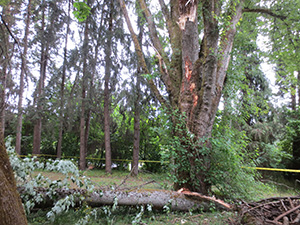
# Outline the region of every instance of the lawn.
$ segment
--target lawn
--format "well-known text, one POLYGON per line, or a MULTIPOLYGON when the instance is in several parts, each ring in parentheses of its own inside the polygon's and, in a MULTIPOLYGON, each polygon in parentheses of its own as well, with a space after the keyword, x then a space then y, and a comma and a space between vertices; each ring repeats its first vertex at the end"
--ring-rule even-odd
MULTIPOLYGON (((155 225, 162 224, 208 224, 221 224, 232 224, 232 221, 236 221, 237 216, 236 212, 223 212, 217 211, 212 207, 211 212, 190 212, 186 213, 178 212, 171 212, 167 209, 163 211, 156 211, 145 207, 143 212, 141 207, 119 207, 113 208, 104 206, 104 207, 96 209, 98 216, 91 217, 87 224, 121 224, 151 224, 155 225)), ((120 171, 116 170, 111 174, 107 174, 102 170, 93 170, 83 171, 82 175, 90 177, 96 187, 100 188, 131 189, 135 188, 150 189, 172 189, 172 183, 166 179, 167 175, 163 173, 159 174, 147 172, 140 173, 138 177, 130 177, 128 171, 120 171)), ((55 222, 50 222, 46 220, 46 213, 40 210, 33 213, 28 216, 29 224, 35 225, 40 224, 75 224, 78 220, 86 215, 90 211, 95 210, 88 207, 82 209, 76 208, 56 218, 55 222)), ((272 184, 267 186, 264 190, 258 190, 257 200, 269 197, 278 196, 290 196, 298 194, 291 188, 289 188, 285 185, 276 185, 280 183, 275 183, 269 182, 272 184)), ((42 171, 42 174, 53 180, 58 180, 63 178, 63 175, 59 173, 49 172, 42 171)))

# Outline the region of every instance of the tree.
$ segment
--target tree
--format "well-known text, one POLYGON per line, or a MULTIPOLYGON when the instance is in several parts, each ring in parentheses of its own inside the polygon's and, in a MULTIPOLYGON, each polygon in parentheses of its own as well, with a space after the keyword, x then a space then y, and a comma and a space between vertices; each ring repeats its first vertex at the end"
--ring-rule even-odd
POLYGON ((89 29, 88 18, 85 23, 84 32, 83 53, 83 66, 82 75, 83 73, 82 80, 81 104, 80 125, 80 169, 83 170, 86 168, 86 156, 87 152, 86 147, 86 140, 87 142, 86 135, 86 128, 87 130, 86 121, 86 98, 88 74, 88 70, 87 66, 89 41, 88 33, 89 29))
MULTIPOLYGON (((133 177, 138 175, 139 167, 139 163, 140 143, 140 115, 141 107, 140 108, 141 101, 141 74, 141 68, 137 67, 136 80, 136 95, 134 103, 134 135, 133 146, 132 169, 132 173, 133 177)), ((138 39, 141 46, 142 46, 143 33, 144 31, 143 25, 141 21, 141 16, 138 17, 138 22, 139 32, 138 39)))
POLYGON ((64 113, 65 93, 64 95, 65 89, 66 72, 67 68, 67 57, 68 45, 68 41, 70 29, 70 17, 71 5, 71 1, 68 1, 67 23, 67 25, 65 35, 65 42, 63 60, 62 71, 61 76, 62 74, 60 89, 60 105, 59 120, 60 118, 59 125, 59 131, 57 147, 57 158, 61 158, 62 152, 62 146, 64 127, 63 128, 64 121, 63 123, 64 117, 64 113))
POLYGON ((18 43, 11 31, 11 29, 14 23, 14 17, 15 12, 13 4, 9 2, 3 5, 3 9, 1 14, 0 31, 1 31, 0 36, 1 43, 0 48, 0 105, 0 116, 1 126, 0 128, 4 133, 5 129, 5 115, 7 107, 7 95, 8 95, 7 91, 9 78, 11 67, 11 59, 13 55, 14 49, 14 44, 19 44, 18 43), (10 38, 14 39, 15 43, 10 43, 10 38))
POLYGON ((275 11, 282 11, 280 16, 274 16, 270 18, 270 29, 265 31, 269 36, 271 40, 271 48, 269 52, 269 60, 276 65, 275 69, 276 75, 276 84, 279 88, 279 95, 283 97, 287 94, 289 95, 289 100, 288 107, 291 112, 287 112, 287 117, 289 121, 286 127, 287 129, 285 138, 290 141, 291 147, 292 148, 293 162, 289 166, 293 168, 299 168, 300 153, 299 142, 300 144, 299 137, 300 137, 297 126, 298 122, 298 112, 300 104, 300 46, 299 48, 300 41, 299 34, 300 36, 299 15, 299 11, 300 3, 292 1, 276 2, 272 3, 271 8, 275 11))
MULTIPOLYGON (((162 44, 159 39, 153 16, 151 14, 144 0, 139 0, 140 4, 147 20, 151 40, 159 58, 161 67, 161 78, 164 82, 168 95, 168 99, 165 99, 159 92, 152 80, 149 80, 149 84, 153 92, 161 103, 166 106, 170 105, 170 109, 177 110, 185 116, 185 125, 187 129, 184 133, 174 131, 174 135, 180 138, 183 146, 185 146, 185 152, 178 152, 178 156, 175 162, 178 166, 175 172, 177 179, 175 189, 183 187, 206 194, 210 189, 210 184, 206 176, 210 166, 209 152, 205 153, 202 149, 206 147, 210 148, 209 138, 210 138, 216 113, 221 96, 237 24, 242 16, 242 1, 231 1, 226 5, 222 5, 222 1, 203 1, 198 5, 198 1, 183 1, 171 0, 168 8, 163 1, 159 1, 166 23, 172 51, 172 55, 168 56, 165 51, 162 44), (204 35, 201 42, 201 48, 199 49, 198 15, 196 10, 201 6, 204 30, 203 28, 204 35), (184 168, 180 161, 184 155, 188 155, 189 168, 184 168), (191 142, 195 144, 196 148, 192 147, 191 142), (222 9, 226 9, 223 14, 222 9), (220 23, 223 18, 223 24, 220 23)), ((142 67, 145 74, 149 74, 137 37, 132 28, 130 22, 124 1, 120 0, 120 4, 133 40, 140 65, 142 67)), ((173 121, 176 122, 176 117, 173 117, 173 121)))
POLYGON ((105 67, 104 88, 104 123, 105 145, 105 169, 106 173, 111 173, 111 164, 112 166, 111 151, 110 130, 110 94, 109 85, 110 81, 111 65, 111 54, 112 42, 113 20, 113 1, 111 0, 109 8, 108 29, 108 30, 105 49, 105 67))
POLYGON ((11 225, 18 224, 23 225, 27 224, 27 220, 19 194, 16 187, 16 182, 14 176, 5 147, 4 134, 2 130, 0 132, 0 159, 1 163, 0 168, 0 180, 1 178, 0 187, 1 190, 0 195, 0 224, 7 225, 11 225))
POLYGON ((24 35, 23 42, 24 47, 22 56, 21 61, 20 83, 19 93, 18 108, 17 128, 16 133, 16 149, 15 149, 18 154, 21 154, 21 144, 22 130, 23 110, 22 104, 23 104, 24 81, 24 77, 26 70, 27 64, 26 62, 28 46, 28 41, 29 29, 31 13, 31 0, 28 1, 26 20, 25 23, 25 31, 24 35))

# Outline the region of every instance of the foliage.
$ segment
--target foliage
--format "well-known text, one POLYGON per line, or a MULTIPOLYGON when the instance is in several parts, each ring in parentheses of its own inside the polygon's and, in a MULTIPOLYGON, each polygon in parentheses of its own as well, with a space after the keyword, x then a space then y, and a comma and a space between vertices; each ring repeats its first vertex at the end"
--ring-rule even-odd
POLYGON ((84 188, 90 191, 94 191, 94 186, 88 178, 81 176, 77 167, 72 161, 66 160, 51 160, 41 161, 36 157, 29 157, 21 159, 17 156, 11 144, 11 139, 6 140, 6 146, 10 159, 11 165, 14 171, 17 182, 24 190, 21 195, 26 213, 30 214, 34 206, 42 203, 49 198, 54 202, 47 214, 47 218, 52 221, 54 221, 57 215, 68 211, 70 207, 74 207, 76 198, 84 199, 84 196, 78 191, 76 191, 72 194, 58 200, 56 189, 70 190, 72 184, 80 188, 84 188), (64 179, 60 180, 51 180, 40 173, 35 176, 32 175, 34 170, 40 170, 53 171, 61 173, 64 175, 64 179), (45 195, 35 190, 38 188, 44 188, 47 190, 45 195))
POLYGON ((87 5, 85 1, 81 2, 78 0, 76 0, 73 4, 73 5, 76 10, 74 11, 73 12, 74 16, 81 22, 85 21, 90 13, 91 8, 88 6, 87 5))
POLYGON ((299 121, 300 111, 298 107, 295 111, 291 111, 291 110, 288 111, 286 119, 287 119, 287 123, 285 127, 285 131, 283 136, 278 145, 281 151, 290 156, 290 157, 285 158, 283 161, 287 167, 296 168, 298 169, 299 160, 299 150, 298 145, 300 137, 300 119, 299 121))
MULTIPOLYGON (((164 136, 167 140, 161 146, 162 160, 172 162, 167 165, 169 173, 169 179, 173 182, 189 182, 183 179, 179 181, 174 171, 184 167, 184 171, 190 174, 190 178, 195 176, 193 175, 200 171, 205 171, 207 174, 207 180, 212 186, 212 192, 223 197, 233 200, 237 198, 250 199, 257 194, 256 189, 260 184, 255 180, 258 175, 255 171, 246 168, 254 165, 253 162, 248 160, 248 155, 244 150, 248 143, 248 139, 245 133, 227 126, 221 123, 221 120, 217 120, 213 133, 213 137, 209 139, 211 146, 210 150, 204 145, 202 140, 195 142, 193 139, 193 135, 180 137, 164 136), (197 153, 201 156, 197 162, 197 165, 193 168, 190 164, 188 158, 188 154, 191 154, 186 150, 185 143, 197 149, 197 153), (206 162, 201 160, 202 156, 209 157, 211 163, 207 166, 206 162)), ((180 133, 188 134, 184 127, 185 116, 180 116, 176 121, 180 121, 181 126, 176 125, 176 130, 180 133)), ((170 128, 174 125, 169 122, 167 126, 170 128)))
POLYGON ((211 163, 211 168, 209 172, 209 179, 216 189, 214 191, 215 193, 225 197, 233 199, 251 199, 257 195, 257 190, 262 184, 257 181, 258 173, 246 167, 254 166, 253 162, 248 160, 248 154, 244 150, 248 143, 248 139, 245 133, 227 126, 221 126, 221 124, 217 122, 214 131, 213 137, 211 140, 212 144, 211 163))

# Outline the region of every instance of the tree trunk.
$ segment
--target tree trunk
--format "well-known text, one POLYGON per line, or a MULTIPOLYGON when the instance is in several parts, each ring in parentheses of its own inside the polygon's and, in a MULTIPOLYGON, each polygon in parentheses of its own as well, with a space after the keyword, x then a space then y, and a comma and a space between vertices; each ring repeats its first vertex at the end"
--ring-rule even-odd
POLYGON ((27 225, 27 220, 19 194, 16 188, 16 184, 14 176, 5 147, 4 140, 4 135, 1 129, 0 134, 0 180, 0 225, 27 225))
POLYGON ((298 100, 298 108, 300 105, 300 68, 297 72, 297 89, 296 92, 297 90, 298 100))
POLYGON ((24 83, 24 76, 26 71, 27 63, 27 59, 28 41, 29 27, 30 23, 31 11, 31 0, 28 1, 27 12, 26 21, 24 38, 23 39, 23 44, 24 48, 21 61, 22 61, 21 64, 20 83, 19 95, 18 106, 17 129, 16 132, 16 145, 15 149, 17 154, 21 155, 21 147, 22 129, 23 109, 22 105, 23 103, 24 83))
MULTIPOLYGON (((44 85, 46 77, 46 72, 48 60, 48 56, 50 47, 49 44, 49 40, 46 41, 46 33, 45 29, 46 27, 45 20, 46 16, 45 13, 46 9, 43 1, 42 21, 41 32, 42 30, 41 49, 40 74, 40 76, 37 89, 37 93, 34 101, 36 105, 36 118, 34 124, 33 145, 33 149, 32 154, 40 154, 41 139, 42 121, 42 113, 43 109, 42 102, 43 101, 41 97, 42 97, 44 90, 44 85)), ((51 21, 50 29, 49 33, 52 30, 53 26, 53 21, 51 21)))
POLYGON ((136 88, 137 96, 135 101, 134 122, 134 133, 133 152, 132 171, 132 176, 136 176, 138 175, 139 167, 139 162, 140 142, 140 103, 141 101, 140 78, 141 75, 138 71, 137 76, 136 88))
MULTIPOLYGON (((183 211, 198 210, 207 211, 211 209, 211 205, 214 204, 217 209, 228 210, 232 210, 232 206, 226 203, 221 200, 215 198, 202 195, 198 193, 187 191, 189 190, 179 190, 178 192, 165 190, 147 189, 135 189, 131 190, 101 190, 101 196, 96 192, 91 193, 87 195, 84 201, 86 204, 92 207, 100 207, 104 205, 113 205, 117 199, 118 206, 142 206, 151 205, 155 209, 164 210, 167 206, 171 210, 179 211, 183 211)), ((85 190, 71 189, 67 190, 61 189, 57 189, 56 192, 59 197, 57 198, 63 198, 69 195, 80 191, 81 194, 87 194, 85 190)), ((39 188, 37 191, 45 197, 44 205, 40 205, 40 207, 45 208, 53 205, 52 199, 47 199, 47 189, 39 188)), ((19 188, 19 192, 21 193, 25 192, 25 188, 19 188)), ((83 200, 78 199, 79 202, 83 200)))
POLYGON ((80 128, 80 170, 85 170, 86 168, 86 153, 87 155, 86 143, 86 95, 87 75, 87 68, 88 48, 88 30, 89 32, 88 23, 88 18, 85 23, 84 37, 83 54, 83 66, 82 87, 82 92, 81 107, 80 128))
POLYGON ((65 39, 64 56, 63 62, 62 73, 62 79, 60 89, 60 103, 59 122, 59 132, 57 148, 57 158, 59 158, 60 159, 62 155, 62 146, 64 127, 63 128, 64 121, 64 112, 63 114, 64 109, 65 97, 64 95, 65 83, 67 65, 67 58, 68 40, 68 36, 70 29, 70 15, 71 5, 71 1, 68 1, 68 5, 67 24, 65 39))
MULTIPOLYGON (((134 130, 133 151, 132 171, 131 175, 133 176, 137 176, 138 175, 139 167, 139 162, 140 142, 140 113, 141 95, 141 91, 140 87, 141 79, 141 71, 140 67, 137 68, 136 83, 136 97, 134 105, 134 130)), ((138 21, 138 25, 140 29, 140 31, 138 37, 140 45, 142 46, 143 33, 144 31, 143 24, 141 23, 141 19, 139 16, 138 21)))
POLYGON ((10 61, 11 57, 10 55, 10 51, 12 51, 11 46, 9 42, 9 31, 11 24, 11 7, 9 3, 7 6, 3 7, 2 20, 0 25, 1 35, 1 40, 2 42, 0 48, 1 46, 0 65, 0 97, 0 119, 1 125, 0 129, 4 134, 5 128, 5 120, 6 102, 6 98, 7 78, 10 61))
POLYGON ((112 12, 113 8, 113 1, 111 1, 110 6, 109 23, 105 52, 105 62, 104 93, 104 122, 105 144, 105 169, 106 173, 111 173, 111 167, 112 163, 111 158, 111 152, 110 133, 110 115, 109 111, 110 105, 110 92, 109 87, 111 68, 111 50, 112 46, 111 40, 113 25, 113 16, 112 12))

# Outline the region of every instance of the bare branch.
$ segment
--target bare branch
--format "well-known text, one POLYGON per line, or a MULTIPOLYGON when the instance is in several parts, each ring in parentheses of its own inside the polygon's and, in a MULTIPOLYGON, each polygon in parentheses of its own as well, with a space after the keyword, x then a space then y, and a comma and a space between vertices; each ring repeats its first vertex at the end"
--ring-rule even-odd
MULTIPOLYGON (((138 59, 139 66, 141 67, 144 73, 149 74, 151 74, 150 73, 147 67, 145 60, 138 38, 133 29, 128 13, 124 0, 119 0, 119 2, 127 24, 129 30, 134 43, 135 49, 138 59)), ((154 83, 152 79, 149 79, 148 82, 149 87, 156 97, 161 104, 164 105, 168 106, 168 104, 166 100, 161 94, 154 83)))
POLYGON ((144 14, 147 21, 150 34, 150 37, 153 44, 156 49, 163 58, 166 64, 170 63, 169 62, 169 60, 165 53, 161 43, 158 37, 158 33, 155 26, 154 19, 151 13, 146 4, 145 0, 139 0, 140 6, 143 11, 144 14))
POLYGON ((13 34, 7 24, 3 18, 3 17, 4 16, 0 15, 1 16, 1 20, 7 30, 10 35, 14 40, 14 41, 18 46, 20 49, 20 45, 19 42, 15 36, 13 34))
MULTIPOLYGON (((160 65, 165 65, 164 68, 160 66, 161 77, 163 81, 166 86, 167 90, 171 90, 170 89, 172 85, 169 74, 167 71, 167 69, 170 63, 169 59, 167 55, 164 50, 160 40, 159 41, 158 33, 156 29, 156 26, 154 22, 153 16, 152 16, 150 11, 147 6, 145 0, 139 0, 140 6, 143 11, 144 14, 147 21, 149 30, 150 32, 150 37, 155 50, 160 61, 162 60, 164 62, 160 65)), ((163 1, 162 4, 164 4, 163 1)))
POLYGON ((273 17, 278 18, 282 20, 284 20, 288 17, 287 16, 279 15, 273 12, 272 10, 264 8, 256 8, 252 9, 248 8, 245 8, 241 11, 244 13, 249 12, 256 13, 260 13, 269 15, 273 17))
POLYGON ((160 5, 164 16, 167 21, 167 25, 170 20, 170 13, 164 1, 165 0, 159 0, 159 3, 160 5))

